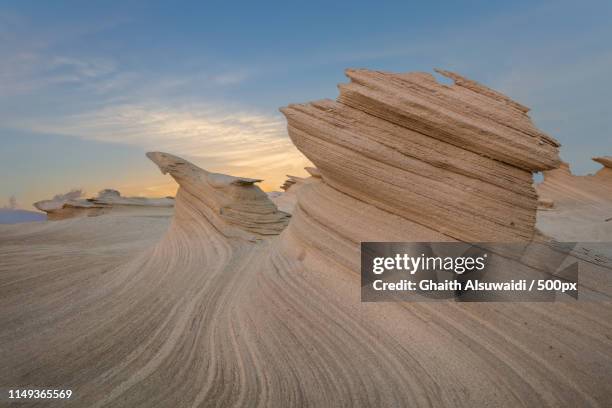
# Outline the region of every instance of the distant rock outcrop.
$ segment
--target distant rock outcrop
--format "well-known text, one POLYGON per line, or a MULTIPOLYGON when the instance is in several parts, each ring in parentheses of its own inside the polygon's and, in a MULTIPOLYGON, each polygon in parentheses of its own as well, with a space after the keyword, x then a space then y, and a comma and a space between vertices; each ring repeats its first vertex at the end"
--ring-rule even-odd
POLYGON ((85 216, 96 216, 114 211, 138 207, 170 208, 174 206, 174 199, 169 197, 161 198, 129 197, 122 197, 118 190, 106 189, 99 192, 97 196, 92 198, 82 199, 82 190, 74 190, 65 194, 56 195, 53 199, 40 201, 33 204, 39 210, 46 212, 49 220, 57 220, 85 216))
POLYGON ((612 215, 612 156, 592 158, 597 162, 605 166, 593 175, 577 176, 572 174, 568 163, 564 163, 557 169, 544 172, 544 180, 536 186, 541 201, 553 202, 555 206, 547 211, 541 211, 538 217, 538 228, 543 232, 559 240, 568 241, 609 241, 609 237, 612 236, 612 225, 608 220, 612 215))
POLYGON ((286 176, 288 177, 285 181, 280 187, 282 190, 286 191, 292 186, 302 179, 302 178, 294 176, 288 175, 286 176))

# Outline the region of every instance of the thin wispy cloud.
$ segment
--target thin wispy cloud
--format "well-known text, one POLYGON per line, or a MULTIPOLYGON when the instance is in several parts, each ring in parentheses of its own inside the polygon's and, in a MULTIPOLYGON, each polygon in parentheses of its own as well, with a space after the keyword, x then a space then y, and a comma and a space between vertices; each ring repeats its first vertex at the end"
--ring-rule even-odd
MULTIPOLYGON (((0 114, 3 128, 42 134, 53 134, 100 142, 133 146, 146 150, 162 150, 186 157, 213 171, 255 176, 265 179, 264 188, 275 189, 284 181, 286 173, 303 174, 303 167, 310 164, 295 148, 287 137, 284 122, 279 114, 269 115, 212 98, 186 97, 187 93, 196 87, 203 91, 237 86, 249 79, 252 70, 240 67, 194 69, 181 75, 145 70, 128 69, 115 59, 92 55, 72 55, 60 52, 52 42, 36 41, 35 29, 27 39, 13 38, 10 47, 0 48, 0 92, 4 95, 18 95, 23 96, 54 93, 64 95, 73 103, 56 111, 54 106, 47 112, 43 111, 24 115, 0 114), (84 104, 74 104, 74 100, 83 100, 84 104)), ((116 185, 123 185, 131 191, 170 191, 168 184, 139 187, 125 180, 118 180, 116 185)), ((136 160, 146 160, 139 156, 136 160)))
POLYGON ((244 111, 227 111, 200 104, 181 107, 169 107, 154 103, 110 106, 94 111, 61 117, 23 121, 13 124, 27 131, 73 136, 78 138, 140 147, 144 150, 161 150, 192 158, 216 171, 230 171, 241 174, 252 174, 269 178, 269 184, 278 184, 285 176, 283 169, 301 173, 309 163, 293 145, 286 135, 284 120, 280 117, 244 111))
POLYGON ((106 142, 136 145, 146 148, 162 147, 167 149, 180 150, 192 149, 191 155, 201 155, 214 156, 219 154, 217 150, 210 147, 226 146, 229 153, 246 145, 255 146, 259 143, 270 141, 282 137, 284 125, 280 118, 245 112, 228 112, 202 105, 179 108, 171 108, 151 103, 141 105, 131 104, 106 107, 96 111, 82 113, 56 118, 38 118, 32 122, 20 121, 21 126, 31 131, 53 133, 106 142))
POLYGON ((76 23, 59 27, 39 26, 23 15, 0 10, 0 95, 7 96, 41 92, 50 87, 66 85, 83 84, 103 78, 108 78, 116 73, 116 62, 111 58, 101 56, 81 55, 75 56, 59 50, 65 42, 77 37, 88 35, 110 29, 125 20, 125 17, 107 19, 103 22, 76 23))

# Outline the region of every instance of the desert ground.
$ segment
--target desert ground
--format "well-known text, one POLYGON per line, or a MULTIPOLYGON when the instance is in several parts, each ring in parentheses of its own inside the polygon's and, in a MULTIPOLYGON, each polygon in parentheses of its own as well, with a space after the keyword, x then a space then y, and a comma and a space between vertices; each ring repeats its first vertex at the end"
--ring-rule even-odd
POLYGON ((395 74, 363 70, 347 70, 350 82, 341 85, 339 98, 283 108, 292 142, 315 164, 307 178, 289 177, 282 193, 267 195, 256 184, 261 180, 211 173, 169 153, 151 152, 146 156, 180 185, 176 198, 164 204, 114 199, 46 203, 55 220, 0 226, 0 387, 73 389, 71 401, 31 401, 18 406, 139 407, 206 407, 210 406, 313 407, 610 407, 612 397, 612 159, 603 156, 596 159, 604 167, 594 176, 574 176, 559 157, 559 144, 532 124, 526 107, 483 85, 443 70, 455 85, 441 85, 428 73, 395 74), (547 303, 460 303, 401 302, 367 303, 360 302, 359 245, 362 241, 407 241, 523 242, 528 240, 580 242, 576 250, 598 273, 580 277, 581 290, 593 299, 547 303), (533 184, 535 172, 544 172, 544 182, 533 184))

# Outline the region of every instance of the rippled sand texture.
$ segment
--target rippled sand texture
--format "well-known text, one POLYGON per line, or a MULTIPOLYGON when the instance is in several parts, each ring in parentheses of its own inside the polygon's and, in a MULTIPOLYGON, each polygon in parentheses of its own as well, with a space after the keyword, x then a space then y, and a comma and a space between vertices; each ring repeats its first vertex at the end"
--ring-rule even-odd
MULTIPOLYGON (((168 220, 159 216, 113 214, 24 226, 0 227, 0 377, 0 385, 19 387, 38 385, 74 390, 73 407, 181 407, 185 406, 338 407, 454 406, 475 407, 609 406, 612 399, 612 303, 604 302, 541 304, 391 303, 361 304, 359 281, 359 241, 525 240, 534 236, 537 196, 531 182, 531 172, 558 167, 557 143, 532 125, 524 107, 487 88, 449 73, 458 84, 447 88, 425 74, 396 75, 366 71, 348 71, 353 82, 342 86, 340 100, 285 107, 291 139, 317 167, 310 178, 296 181, 295 197, 285 203, 292 216, 277 208, 256 185, 258 180, 210 173, 172 155, 156 152, 147 156, 179 183, 174 218, 166 233, 158 240, 168 220)), ((602 292, 609 297, 612 290, 602 282, 602 292)))

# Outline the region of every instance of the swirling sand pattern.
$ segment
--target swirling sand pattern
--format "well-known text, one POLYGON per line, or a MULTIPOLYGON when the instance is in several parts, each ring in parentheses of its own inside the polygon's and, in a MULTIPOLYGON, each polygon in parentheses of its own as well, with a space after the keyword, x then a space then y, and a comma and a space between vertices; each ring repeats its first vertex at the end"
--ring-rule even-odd
MULTIPOLYGON (((2 360, 0 383, 13 387, 39 385, 74 389, 73 406, 91 407, 262 406, 606 406, 612 397, 609 380, 612 373, 612 306, 608 303, 538 304, 360 304, 358 277, 350 270, 331 260, 287 257, 276 245, 277 237, 254 243, 222 236, 203 219, 196 205, 180 193, 175 221, 159 244, 143 249, 163 227, 164 221, 106 215, 95 218, 62 221, 30 229, 29 233, 2 234, 1 274, 2 360), (83 243, 84 232, 94 230, 95 237, 83 243), (138 227, 142 234, 128 234, 138 227), (305 272, 316 266, 317 273, 305 272), (128 260, 136 250, 141 254, 128 260)), ((286 230, 287 240, 299 239, 286 230)), ((47 401, 28 405, 48 406, 47 401)))

